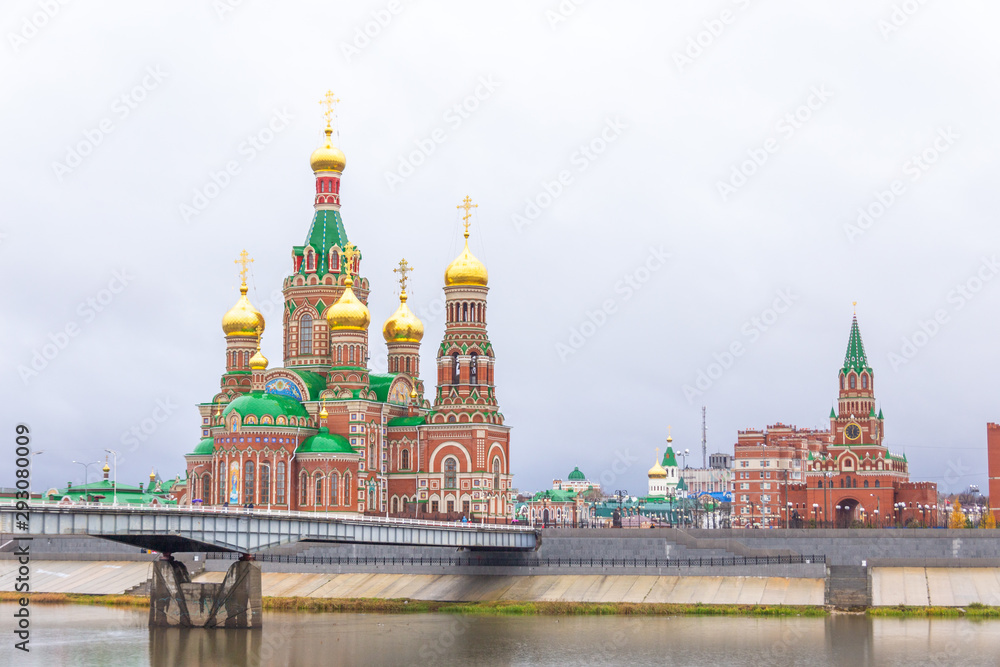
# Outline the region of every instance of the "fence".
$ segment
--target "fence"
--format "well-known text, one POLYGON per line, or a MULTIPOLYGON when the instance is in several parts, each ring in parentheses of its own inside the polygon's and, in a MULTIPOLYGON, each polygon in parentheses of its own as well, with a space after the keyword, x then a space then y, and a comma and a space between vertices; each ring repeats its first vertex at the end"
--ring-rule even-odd
MULTIPOLYGON (((517 558, 498 556, 470 557, 394 557, 372 556, 314 556, 275 554, 257 554, 255 560, 263 562, 326 565, 407 566, 427 567, 432 566, 503 567, 527 568, 540 567, 610 567, 614 568, 711 567, 826 563, 826 555, 733 556, 729 557, 705 557, 681 559, 663 558, 589 558, 531 557, 517 558)), ((206 559, 234 560, 241 555, 234 552, 208 552, 206 559)))

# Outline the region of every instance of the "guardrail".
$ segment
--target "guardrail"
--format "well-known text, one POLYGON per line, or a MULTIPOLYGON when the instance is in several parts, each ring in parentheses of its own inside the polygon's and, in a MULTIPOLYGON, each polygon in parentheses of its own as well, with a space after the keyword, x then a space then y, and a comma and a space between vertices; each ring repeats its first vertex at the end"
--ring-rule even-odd
MULTIPOLYGON (((254 557, 256 561, 280 563, 333 565, 375 565, 428 566, 509 567, 620 567, 624 568, 699 567, 712 567, 825 563, 826 555, 743 556, 676 559, 642 558, 578 558, 536 557, 514 558, 487 556, 479 558, 469 557, 384 557, 368 556, 336 557, 270 554, 259 554, 254 557)), ((235 560, 240 555, 232 552, 208 552, 205 558, 209 560, 235 560)))
MULTIPOLYGON (((161 506, 134 506, 94 503, 61 504, 57 502, 30 502, 29 509, 105 512, 109 511, 142 514, 198 514, 264 518, 290 518, 315 520, 320 519, 347 523, 385 525, 405 525, 457 529, 473 531, 507 531, 529 533, 537 529, 524 525, 496 524, 486 524, 466 522, 447 522, 415 519, 375 517, 358 514, 345 515, 327 512, 309 512, 253 508, 208 506, 204 507, 167 505, 161 506)), ((15 500, 7 503, 0 503, 0 512, 9 507, 12 511, 16 506, 15 500)))

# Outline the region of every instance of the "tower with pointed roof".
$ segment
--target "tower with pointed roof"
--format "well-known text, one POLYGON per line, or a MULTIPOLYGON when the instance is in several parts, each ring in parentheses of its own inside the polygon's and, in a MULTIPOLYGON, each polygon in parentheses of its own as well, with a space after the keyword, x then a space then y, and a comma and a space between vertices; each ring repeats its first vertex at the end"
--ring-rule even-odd
POLYGON ((881 410, 877 412, 874 391, 874 373, 868 362, 859 328, 856 312, 853 317, 844 363, 839 372, 839 390, 836 414, 831 413, 831 429, 836 444, 852 445, 865 444, 880 446, 884 435, 882 424, 881 410))

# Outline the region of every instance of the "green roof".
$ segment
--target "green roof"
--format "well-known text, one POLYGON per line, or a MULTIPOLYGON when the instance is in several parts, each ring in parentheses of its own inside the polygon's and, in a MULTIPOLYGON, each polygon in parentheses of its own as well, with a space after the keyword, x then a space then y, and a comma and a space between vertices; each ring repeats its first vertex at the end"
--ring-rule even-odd
POLYGON ((311 371, 294 369, 289 369, 294 373, 301 378, 308 390, 309 394, 308 400, 319 400, 320 395, 326 388, 326 380, 319 374, 311 371))
POLYGON ((307 417, 308 414, 303 405, 294 399, 279 395, 254 392, 255 393, 240 396, 229 403, 223 412, 224 418, 234 410, 242 416, 254 415, 259 418, 268 415, 275 417, 280 415, 300 417, 307 417))
POLYGON ((675 454, 672 448, 672 446, 668 445, 663 457, 661 465, 665 468, 668 467, 676 467, 678 466, 675 454))
POLYGON ((379 402, 387 402, 389 390, 392 383, 398 376, 398 374, 386 373, 388 374, 373 373, 369 373, 369 388, 374 391, 379 402))
MULTIPOLYGON (((338 245, 342 250, 346 245, 348 240, 340 212, 336 210, 317 210, 314 215, 305 244, 313 247, 317 254, 316 275, 321 276, 329 272, 327 264, 330 249, 338 245)), ((305 246, 295 246, 292 252, 298 256, 303 255, 305 246)), ((307 274, 305 262, 301 262, 299 273, 303 275, 307 274)))
POLYGON ((878 417, 876 417, 880 420, 883 420, 883 413, 881 408, 880 408, 878 413, 878 417))
POLYGON ((405 417, 398 417, 388 420, 387 427, 408 426, 414 426, 422 424, 426 421, 424 416, 407 416, 405 417))
POLYGON ((150 493, 147 488, 140 491, 139 487, 123 484, 117 484, 117 492, 111 480, 104 479, 84 485, 57 489, 53 495, 56 500, 60 500, 64 497, 69 497, 72 501, 77 501, 89 495, 104 496, 97 502, 108 503, 114 502, 116 494, 118 504, 150 504, 154 498, 161 503, 176 504, 176 501, 166 496, 166 491, 159 493, 150 493))
POLYGON ((554 502, 566 502, 574 500, 577 495, 574 491, 570 490, 549 489, 535 494, 532 500, 536 501, 544 499, 548 499, 554 502))
POLYGON ((201 440, 191 453, 191 455, 212 455, 214 452, 214 441, 212 437, 208 437, 201 440))
POLYGON ((580 471, 579 467, 575 467, 573 471, 568 474, 568 480, 573 481, 585 481, 586 479, 585 475, 580 471))
POLYGON ((326 453, 348 453, 352 454, 356 453, 355 449, 351 445, 347 438, 338 434, 330 433, 325 427, 320 429, 317 434, 306 439, 296 450, 295 454, 326 453))
POLYGON ((852 370, 856 372, 868 371, 870 374, 872 371, 868 364, 864 348, 859 329, 856 314, 853 319, 843 370, 845 373, 852 370))
POLYGON ((684 491, 688 490, 688 487, 683 477, 680 477, 676 488, 680 491, 680 490, 684 490, 684 491))
POLYGON ((835 419, 837 416, 834 408, 831 408, 830 417, 831 419, 835 419))

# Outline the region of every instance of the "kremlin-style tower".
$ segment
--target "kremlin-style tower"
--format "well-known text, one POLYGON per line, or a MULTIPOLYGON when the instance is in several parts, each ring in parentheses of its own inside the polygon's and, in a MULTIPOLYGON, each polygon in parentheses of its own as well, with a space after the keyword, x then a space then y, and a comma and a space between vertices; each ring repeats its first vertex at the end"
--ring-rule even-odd
POLYGON ((292 247, 292 271, 283 284, 284 305, 282 318, 284 368, 270 368, 259 347, 266 323, 247 297, 246 276, 252 261, 244 250, 240 257, 241 297, 223 319, 227 355, 220 390, 211 401, 200 405, 202 441, 186 458, 189 484, 181 503, 223 504, 356 514, 364 512, 408 516, 505 520, 513 511, 509 457, 509 431, 498 408, 494 383, 494 351, 486 332, 487 270, 467 246, 473 205, 467 196, 462 204, 466 243, 463 252, 445 270, 444 285, 448 315, 445 334, 437 354, 437 387, 432 404, 425 400, 420 371, 420 344, 425 328, 407 305, 406 284, 412 268, 404 258, 396 270, 401 290, 399 308, 382 326, 388 350, 388 373, 375 373, 369 369, 369 281, 360 276, 362 253, 349 239, 341 214, 341 179, 347 158, 333 143, 333 94, 327 93, 325 141, 309 159, 316 183, 313 216, 304 245, 292 247))

